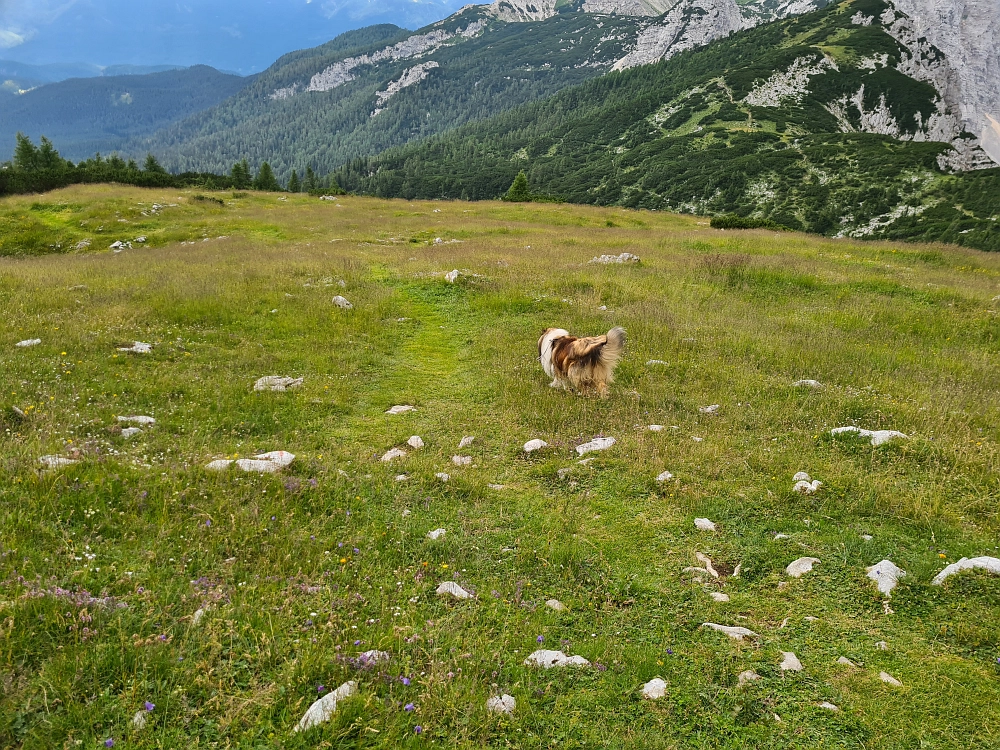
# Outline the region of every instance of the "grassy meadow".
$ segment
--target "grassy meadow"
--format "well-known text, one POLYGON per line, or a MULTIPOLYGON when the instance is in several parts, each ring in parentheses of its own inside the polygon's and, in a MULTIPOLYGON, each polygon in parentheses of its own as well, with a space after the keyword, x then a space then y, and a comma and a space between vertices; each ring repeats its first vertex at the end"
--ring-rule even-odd
POLYGON ((406 201, 81 187, 0 201, 0 747, 21 748, 415 748, 1000 748, 1000 577, 971 572, 931 587, 935 573, 964 556, 999 555, 998 399, 1000 257, 943 246, 865 244, 786 233, 717 231, 697 217, 579 206, 406 201), (536 337, 550 325, 589 335, 625 326, 630 342, 609 399, 580 398, 551 388, 536 359, 536 337), (297 459, 277 475, 206 471, 210 460, 289 450, 297 459), (359 687, 328 723, 303 733, 291 731, 311 702, 350 679, 359 687), (864 571, 886 557, 908 572, 887 604, 864 571), (522 664, 540 646, 586 657, 591 667, 540 670, 522 664), (830 436, 832 427, 900 430, 911 437, 875 448, 864 438, 830 436), (254 381, 269 374, 305 378, 302 387, 285 393, 255 393, 254 381), (619 441, 583 466, 573 448, 597 435, 619 441), (117 416, 155 416, 156 425, 127 440, 117 416), (476 594, 470 601, 443 601, 434 589, 450 579, 476 594), (511 717, 487 713, 485 701, 504 692, 517 698, 511 717), (745 626, 759 635, 739 643, 700 625, 745 626), (787 564, 806 555, 822 561, 799 580, 784 575, 787 564), (815 496, 791 491, 798 470, 825 483, 815 496), (590 265, 594 255, 640 255, 639 265, 590 265), (644 701, 641 686, 656 676, 667 682, 664 699, 644 701), (698 552, 711 558, 721 577, 695 580, 698 552), (356 657, 371 648, 390 653, 389 661, 365 668, 356 657), (50 471, 38 459, 53 454, 79 462, 50 471), (782 672, 782 652, 795 652, 805 669, 782 672), (154 346, 145 356, 118 351, 137 340, 154 346), (116 255, 108 246, 141 236, 148 240, 116 255), (520 447, 537 437, 550 448, 528 456, 520 447), (379 458, 395 446, 409 453, 391 464, 379 458), (696 516, 715 521, 716 532, 695 529, 696 516), (806 377, 822 382, 820 390, 791 385, 806 377), (393 405, 414 405, 414 412, 386 415, 393 405), (351 300, 350 311, 332 305, 334 294, 351 300), (739 686, 745 669, 762 679, 739 686))

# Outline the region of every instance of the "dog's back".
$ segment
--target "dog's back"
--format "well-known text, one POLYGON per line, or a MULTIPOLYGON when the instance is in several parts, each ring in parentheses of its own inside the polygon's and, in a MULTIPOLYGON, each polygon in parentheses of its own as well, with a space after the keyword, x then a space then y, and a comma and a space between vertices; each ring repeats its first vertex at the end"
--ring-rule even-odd
POLYGON ((608 387, 613 381, 613 372, 624 351, 626 337, 624 328, 616 327, 603 336, 579 338, 571 336, 563 329, 547 329, 539 340, 539 356, 546 373, 554 378, 552 386, 571 387, 583 393, 594 388, 602 397, 607 395, 608 387))

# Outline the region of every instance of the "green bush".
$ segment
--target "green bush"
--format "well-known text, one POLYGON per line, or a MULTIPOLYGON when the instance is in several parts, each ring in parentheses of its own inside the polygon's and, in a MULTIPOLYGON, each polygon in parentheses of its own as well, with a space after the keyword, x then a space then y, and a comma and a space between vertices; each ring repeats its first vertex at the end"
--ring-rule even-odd
POLYGON ((741 216, 734 214, 728 214, 723 216, 713 217, 710 222, 711 227, 717 229, 767 229, 781 231, 790 231, 788 227, 767 219, 761 219, 741 216))

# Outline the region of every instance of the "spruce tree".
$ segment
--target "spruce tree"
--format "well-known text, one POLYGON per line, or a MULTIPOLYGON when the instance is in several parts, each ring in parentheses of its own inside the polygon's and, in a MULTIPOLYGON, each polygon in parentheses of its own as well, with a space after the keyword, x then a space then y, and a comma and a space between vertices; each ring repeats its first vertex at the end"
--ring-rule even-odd
POLYGON ((297 193, 301 191, 301 186, 298 175, 296 170, 293 170, 291 177, 288 184, 288 191, 293 193, 297 193))
POLYGON ((243 160, 234 164, 231 173, 233 188, 237 190, 245 190, 250 188, 252 183, 252 179, 247 159, 243 160))
POLYGON ((16 145, 13 162, 15 169, 21 170, 25 172, 33 172, 37 171, 39 167, 40 157, 39 151, 29 138, 20 133, 16 134, 16 145))
POLYGON ((143 170, 148 173, 165 174, 166 170, 162 167, 154 155, 148 152, 144 165, 143 170))
POLYGON ((317 190, 318 186, 316 175, 311 166, 307 166, 304 186, 306 191, 309 192, 317 190))
POLYGON ((253 186, 255 190, 273 192, 280 192, 281 188, 268 162, 263 162, 254 181, 253 186))
POLYGON ((524 171, 520 171, 507 192, 502 199, 509 202, 528 202, 532 201, 528 180, 524 171))

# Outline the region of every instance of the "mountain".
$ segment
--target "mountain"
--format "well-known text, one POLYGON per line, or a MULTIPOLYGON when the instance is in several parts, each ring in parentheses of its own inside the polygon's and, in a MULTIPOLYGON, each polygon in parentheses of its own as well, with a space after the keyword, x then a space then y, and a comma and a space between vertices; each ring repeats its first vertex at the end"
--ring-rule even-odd
MULTIPOLYGON (((686 51, 665 62, 613 73, 557 95, 431 139, 346 165, 335 175, 345 188, 383 196, 497 198, 521 170, 527 171, 533 190, 572 201, 713 214, 735 213, 834 236, 938 240, 1000 250, 1000 171, 981 146, 990 147, 989 133, 977 132, 977 112, 999 113, 996 67, 966 67, 962 52, 947 53, 929 42, 923 22, 899 9, 915 0, 842 0, 824 10, 748 29, 701 49, 686 51), (993 75, 982 81, 978 69, 993 75)), ((995 50, 977 35, 970 39, 937 30, 945 47, 949 39, 971 58, 970 45, 995 50)), ((977 27, 982 34, 998 34, 996 5, 977 27)), ((966 10, 948 16, 959 30, 974 17, 966 10)))
POLYGON ((50 138, 63 156, 75 160, 91 157, 98 151, 107 153, 117 149, 129 139, 147 135, 171 123, 215 105, 237 93, 248 84, 249 79, 222 73, 206 66, 195 67, 145 75, 122 75, 94 78, 78 78, 45 85, 14 97, 4 97, 0 113, 0 152, 13 153, 16 133, 21 132, 36 140, 43 135, 50 138))
POLYGON ((392 26, 379 26, 345 34, 328 44, 283 57, 240 94, 211 111, 199 114, 131 147, 135 151, 153 150, 174 170, 220 171, 246 156, 254 166, 267 159, 281 178, 308 166, 325 173, 355 158, 366 156, 502 112, 612 71, 651 63, 801 8, 825 5, 826 0, 755 0, 738 5, 734 0, 499 0, 490 6, 468 6, 447 19, 411 33, 392 26))

